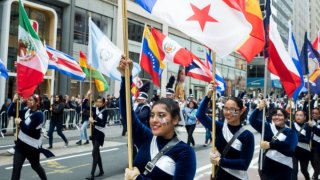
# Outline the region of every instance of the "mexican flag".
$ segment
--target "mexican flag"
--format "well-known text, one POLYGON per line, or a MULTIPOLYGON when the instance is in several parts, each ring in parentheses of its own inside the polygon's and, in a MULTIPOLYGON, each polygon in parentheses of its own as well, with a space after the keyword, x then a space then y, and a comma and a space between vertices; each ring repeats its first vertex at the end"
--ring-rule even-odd
POLYGON ((101 73, 87 64, 87 59, 85 54, 80 51, 80 58, 79 63, 81 68, 86 75, 87 79, 89 77, 90 79, 90 70, 91 68, 92 79, 93 77, 98 91, 99 92, 103 92, 108 91, 109 87, 107 82, 106 80, 101 73))
POLYGON ((33 28, 28 17, 21 0, 19 0, 19 22, 18 45, 17 70, 17 92, 21 97, 27 98, 31 96, 34 92, 38 85, 43 81, 45 73, 47 72, 49 58, 46 52, 46 50, 39 37, 33 28))

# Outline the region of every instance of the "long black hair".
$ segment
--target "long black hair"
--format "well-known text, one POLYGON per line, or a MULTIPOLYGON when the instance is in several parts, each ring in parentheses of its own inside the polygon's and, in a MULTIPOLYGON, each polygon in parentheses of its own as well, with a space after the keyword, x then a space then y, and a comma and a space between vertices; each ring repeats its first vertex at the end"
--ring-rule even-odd
MULTIPOLYGON (((245 107, 242 100, 240 98, 236 97, 232 96, 234 97, 231 97, 227 100, 231 100, 234 101, 237 105, 239 107, 240 111, 244 111, 243 110, 245 107)), ((240 122, 243 122, 246 118, 246 114, 244 113, 242 113, 240 117, 240 122)))

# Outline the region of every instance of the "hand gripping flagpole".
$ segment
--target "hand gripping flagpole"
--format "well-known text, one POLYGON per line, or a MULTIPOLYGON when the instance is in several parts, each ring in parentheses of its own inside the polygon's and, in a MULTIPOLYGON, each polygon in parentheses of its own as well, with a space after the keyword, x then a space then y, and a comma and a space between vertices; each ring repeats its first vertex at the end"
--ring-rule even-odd
MULTIPOLYGON (((212 100, 212 135, 211 133, 212 139, 212 152, 215 152, 216 146, 215 148, 216 131, 216 112, 216 102, 215 104, 216 98, 216 88, 213 89, 212 100)), ((213 83, 215 83, 216 75, 216 53, 210 50, 208 50, 212 52, 211 57, 212 55, 212 78, 213 83)), ((212 164, 212 177, 210 178, 214 178, 215 176, 215 166, 216 165, 212 164)))
MULTIPOLYGON (((132 170, 133 168, 133 152, 132 133, 132 123, 131 104, 131 100, 130 81, 130 71, 129 67, 126 67, 125 70, 125 83, 126 103, 127 126, 128 138, 128 168, 132 170)), ((127 58, 129 57, 128 48, 128 28, 127 13, 127 9, 126 0, 122 0, 122 6, 123 34, 123 41, 125 58, 127 58)))

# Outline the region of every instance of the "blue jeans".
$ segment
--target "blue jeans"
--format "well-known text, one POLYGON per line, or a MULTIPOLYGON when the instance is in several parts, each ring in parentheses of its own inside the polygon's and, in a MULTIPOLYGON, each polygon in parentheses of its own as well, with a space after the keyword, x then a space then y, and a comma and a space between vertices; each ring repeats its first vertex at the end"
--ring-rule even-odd
POLYGON ((88 122, 89 121, 84 121, 81 127, 80 132, 80 140, 88 140, 87 132, 88 122))

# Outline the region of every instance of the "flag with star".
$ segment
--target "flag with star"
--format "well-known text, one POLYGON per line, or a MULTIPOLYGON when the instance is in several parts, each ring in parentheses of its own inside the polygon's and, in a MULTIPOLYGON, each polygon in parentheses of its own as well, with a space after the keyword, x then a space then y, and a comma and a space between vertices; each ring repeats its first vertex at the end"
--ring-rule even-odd
POLYGON ((137 3, 145 10, 159 19, 167 23, 171 26, 179 30, 210 48, 217 53, 220 57, 226 56, 232 52, 246 40, 252 29, 252 27, 244 15, 240 5, 233 0, 207 0, 203 1, 185 0, 136 0, 137 3))
POLYGON ((140 66, 148 73, 149 73, 152 78, 154 85, 160 87, 160 79, 162 72, 165 67, 164 62, 163 64, 164 55, 161 51, 157 45, 156 41, 152 34, 150 30, 147 26, 145 26, 142 43, 142 47, 140 61, 140 66))

